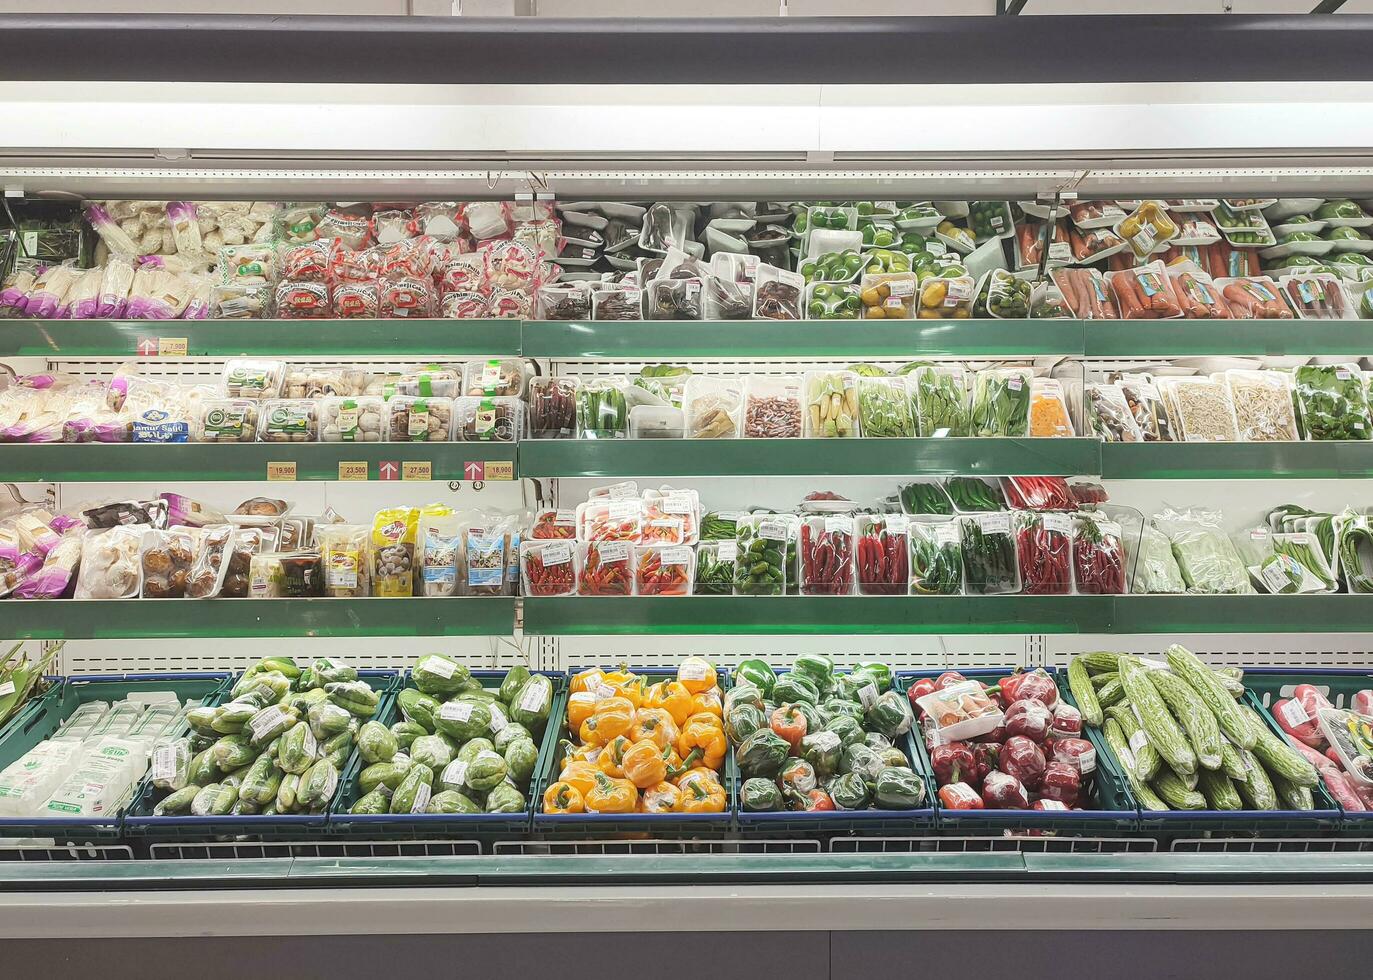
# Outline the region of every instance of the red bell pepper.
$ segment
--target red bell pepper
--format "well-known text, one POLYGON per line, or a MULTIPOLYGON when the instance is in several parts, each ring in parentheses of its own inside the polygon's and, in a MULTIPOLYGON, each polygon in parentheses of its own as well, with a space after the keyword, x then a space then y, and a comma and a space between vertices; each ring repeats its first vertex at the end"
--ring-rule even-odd
POLYGON ((938 795, 941 803, 946 809, 955 810, 985 809, 982 797, 966 783, 956 782, 939 788, 938 795))
POLYGON ((1077 806, 1082 787, 1081 775, 1078 770, 1065 763, 1059 762, 1049 762, 1044 771, 1039 792, 1044 798, 1058 801, 1070 808, 1077 806))
POLYGON ((1000 771, 1014 777, 1030 791, 1038 791, 1047 767, 1047 762, 1040 746, 1028 738, 1021 736, 1013 736, 1003 744, 998 761, 1000 771))
POLYGON ((975 769, 974 753, 967 744, 958 741, 936 746, 931 755, 932 766, 938 783, 944 785, 966 781, 975 769))
POLYGON ((773 732, 789 744, 793 754, 799 752, 799 743, 806 734, 808 725, 806 717, 802 711, 794 705, 782 705, 773 711, 768 722, 773 732))
POLYGON ((982 800, 986 809, 1028 809, 1029 799, 1025 786, 1015 777, 1005 772, 996 771, 988 774, 982 789, 982 800))
POLYGON ((835 804, 829 794, 820 789, 814 789, 807 793, 804 810, 809 812, 818 811, 831 811, 836 809, 835 804))
POLYGON ((919 699, 937 690, 935 680, 930 678, 922 678, 908 689, 908 698, 911 707, 917 718, 923 716, 924 711, 918 703, 919 699))

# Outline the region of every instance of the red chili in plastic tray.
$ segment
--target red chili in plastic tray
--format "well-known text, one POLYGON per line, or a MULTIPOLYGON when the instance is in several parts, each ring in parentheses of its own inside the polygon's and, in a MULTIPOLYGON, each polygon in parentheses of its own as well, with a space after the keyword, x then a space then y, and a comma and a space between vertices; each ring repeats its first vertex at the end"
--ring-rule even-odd
POLYGON ((1046 516, 1024 513, 1018 515, 1017 548, 1023 593, 1030 595, 1062 595, 1071 593, 1071 538, 1067 528, 1066 518, 1055 515, 1050 515, 1050 523, 1064 522, 1063 528, 1046 526, 1046 516))
POLYGON ((550 565, 544 564, 544 556, 542 550, 529 550, 524 557, 526 575, 530 594, 536 596, 560 596, 572 594, 575 586, 575 574, 573 564, 570 560, 550 565))
POLYGON ((807 595, 847 595, 853 592, 854 576, 852 519, 811 518, 802 523, 800 530, 801 592, 807 595))
POLYGON ((689 567, 686 563, 690 561, 690 549, 681 546, 664 549, 645 548, 640 550, 636 568, 638 595, 683 596, 688 595, 690 591, 689 567), (680 552, 684 561, 663 561, 671 552, 680 552))
POLYGON ((871 595, 905 595, 909 589, 909 567, 908 534, 904 531, 892 531, 883 524, 870 524, 858 541, 857 548, 858 580, 860 593, 871 595))
POLYGON ((544 509, 537 514, 531 533, 531 538, 538 540, 557 539, 574 539, 576 535, 575 513, 571 511, 560 511, 553 509, 544 509))
POLYGON ((1019 476, 1003 478, 1003 487, 1009 506, 1015 509, 1041 511, 1074 511, 1077 505, 1066 481, 1060 477, 1019 476))
POLYGON ((1124 551, 1120 537, 1109 526, 1086 516, 1077 517, 1073 546, 1073 559, 1076 584, 1079 593, 1101 595, 1117 595, 1126 593, 1126 577, 1124 565, 1124 551))
POLYGON ((1078 506, 1106 503, 1109 499, 1108 493, 1101 484, 1090 482, 1080 482, 1069 485, 1072 497, 1078 506))
POLYGON ((628 596, 633 594, 633 581, 628 544, 623 542, 587 542, 577 593, 584 596, 628 596))

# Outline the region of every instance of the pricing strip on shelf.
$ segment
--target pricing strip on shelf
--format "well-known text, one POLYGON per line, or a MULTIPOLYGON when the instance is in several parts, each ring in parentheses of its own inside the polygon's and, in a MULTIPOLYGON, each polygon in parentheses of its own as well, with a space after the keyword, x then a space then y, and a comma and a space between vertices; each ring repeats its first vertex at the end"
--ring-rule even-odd
POLYGON ((432 461, 403 461, 402 466, 402 481, 429 481, 433 480, 432 461))
POLYGON ((369 477, 369 463, 365 461, 339 461, 338 466, 338 481, 367 481, 369 477))
POLYGON ((487 460, 485 464, 485 480, 490 481, 514 481, 514 466, 513 461, 505 460, 487 460))
POLYGON ((266 465, 266 479, 270 482, 293 482, 297 480, 297 463, 293 461, 269 461, 266 465))

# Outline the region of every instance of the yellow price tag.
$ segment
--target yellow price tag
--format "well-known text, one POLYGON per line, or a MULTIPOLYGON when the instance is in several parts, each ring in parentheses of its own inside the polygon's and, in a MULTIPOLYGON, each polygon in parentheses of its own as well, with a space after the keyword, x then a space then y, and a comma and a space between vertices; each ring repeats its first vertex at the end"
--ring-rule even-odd
POLYGON ((338 466, 338 480, 343 481, 367 481, 369 477, 369 465, 367 461, 339 461, 338 466))
POLYGON ((188 340, 184 337, 158 337, 158 355, 168 357, 185 357, 188 353, 188 340))
POLYGON ((282 462, 269 462, 267 464, 267 480, 273 482, 292 482, 297 480, 297 465, 296 461, 282 462))
POLYGON ((485 461, 485 479, 489 481, 513 481, 514 466, 513 461, 485 461))
POLYGON ((403 461, 402 466, 402 481, 432 481, 432 461, 403 461))

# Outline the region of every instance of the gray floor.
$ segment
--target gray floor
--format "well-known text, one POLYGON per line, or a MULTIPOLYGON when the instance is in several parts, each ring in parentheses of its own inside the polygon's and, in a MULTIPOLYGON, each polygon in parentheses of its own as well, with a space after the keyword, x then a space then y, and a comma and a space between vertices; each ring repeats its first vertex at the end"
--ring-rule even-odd
POLYGON ((103 979, 189 977, 201 980, 255 976, 372 980, 389 976, 520 978, 547 976, 565 980, 596 980, 643 975, 718 980, 770 978, 856 980, 915 977, 963 977, 972 980, 1062 980, 1098 976, 1121 980, 1186 980, 1221 975, 1266 978, 1305 976, 1314 968, 1324 978, 1363 976, 1373 941, 1369 932, 969 932, 726 933, 701 935, 688 932, 618 935, 608 931, 593 937, 582 934, 219 939, 24 940, 0 943, 7 976, 64 977, 88 972, 103 979))

